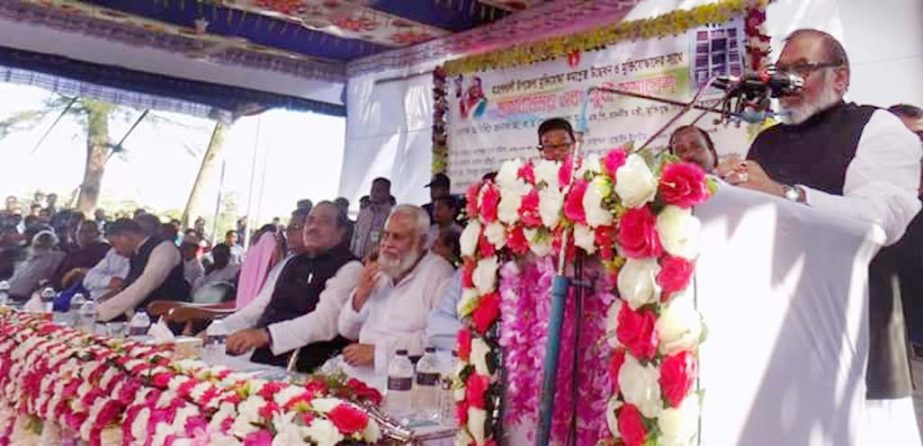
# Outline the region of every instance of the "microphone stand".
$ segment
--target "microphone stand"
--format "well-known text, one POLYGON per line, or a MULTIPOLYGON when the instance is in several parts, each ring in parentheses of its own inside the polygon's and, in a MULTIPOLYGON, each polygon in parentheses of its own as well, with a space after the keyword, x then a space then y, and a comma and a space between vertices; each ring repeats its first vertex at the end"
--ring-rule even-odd
MULTIPOLYGON (((549 443, 554 402, 565 303, 572 281, 566 276, 567 248, 571 230, 566 229, 563 231, 556 275, 552 285, 552 301, 543 371, 543 378, 539 416, 539 426, 534 445, 545 446, 549 443)), ((569 176, 570 180, 563 193, 565 197, 573 184, 579 165, 579 159, 584 137, 588 130, 587 109, 592 91, 600 91, 659 102, 682 107, 679 113, 671 119, 648 139, 637 151, 641 150, 681 117, 691 110, 702 110, 704 114, 710 112, 719 114, 725 120, 732 116, 742 118, 740 112, 730 112, 730 102, 739 92, 729 90, 722 100, 722 108, 716 108, 697 104, 698 99, 704 90, 714 82, 714 77, 698 89, 692 100, 685 102, 633 92, 616 88, 602 87, 590 87, 585 95, 578 124, 578 137, 571 154, 572 166, 569 176)), ((576 286, 586 286, 578 278, 576 286)))

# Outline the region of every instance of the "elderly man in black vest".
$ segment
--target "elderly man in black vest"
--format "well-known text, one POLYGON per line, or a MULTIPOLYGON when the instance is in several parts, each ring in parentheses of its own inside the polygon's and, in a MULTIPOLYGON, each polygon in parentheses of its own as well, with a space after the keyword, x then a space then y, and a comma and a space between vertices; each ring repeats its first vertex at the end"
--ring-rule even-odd
POLYGON ((267 277, 266 284, 255 299, 245 307, 225 319, 225 323, 234 333, 228 338, 227 347, 232 354, 242 354, 252 350, 251 361, 275 365, 286 365, 291 351, 300 348, 297 364, 298 371, 309 372, 321 365, 329 358, 338 354, 348 341, 338 335, 338 316, 351 291, 357 284, 362 272, 362 265, 349 250, 347 235, 349 225, 347 216, 332 202, 324 201, 315 205, 304 220, 302 247, 299 252, 287 258, 281 268, 277 268, 267 277))
MULTIPOLYGON (((850 73, 848 58, 841 44, 829 34, 815 30, 798 30, 788 37, 777 64, 780 71, 797 74, 806 80, 802 92, 779 99, 786 121, 761 133, 751 147, 746 161, 737 166, 722 166, 721 173, 744 187, 768 193, 827 212, 876 224, 885 231, 888 245, 898 242, 921 206, 916 194, 920 177, 920 142, 898 119, 885 110, 843 102, 843 97, 849 85, 850 73), (730 175, 730 169, 746 175, 730 175)), ((866 377, 869 421, 872 431, 898 439, 900 444, 920 444, 910 397, 912 387, 897 278, 898 267, 893 246, 886 246, 873 259, 869 268, 869 363, 866 377)), ((894 444, 877 437, 881 444, 894 444)))
POLYGON ((106 236, 112 247, 118 254, 129 258, 129 272, 124 282, 126 287, 99 305, 98 312, 98 319, 104 321, 124 318, 136 309, 143 309, 153 300, 175 300, 184 301, 188 300, 190 287, 184 278, 181 256, 177 247, 172 241, 163 240, 146 234, 144 229, 136 221, 122 218, 108 225, 106 229, 106 236))

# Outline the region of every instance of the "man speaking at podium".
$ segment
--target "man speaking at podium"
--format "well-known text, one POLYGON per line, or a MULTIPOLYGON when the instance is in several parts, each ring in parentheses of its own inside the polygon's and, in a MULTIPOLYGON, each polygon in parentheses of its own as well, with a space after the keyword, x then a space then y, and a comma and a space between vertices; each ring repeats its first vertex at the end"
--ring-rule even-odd
MULTIPOLYGON (((876 224, 885 230, 888 246, 900 240, 908 224, 921 208, 916 193, 920 184, 921 141, 888 111, 869 106, 860 106, 842 101, 850 82, 849 61, 841 43, 823 31, 804 29, 789 35, 777 64, 778 70, 804 77, 804 89, 779 99, 785 123, 767 129, 756 138, 745 161, 737 165, 719 167, 719 173, 740 186, 782 197, 827 212, 876 224), (735 171, 746 175, 726 175, 735 171)), ((869 433, 875 439, 891 438, 896 441, 879 444, 920 444, 910 396, 912 388, 904 323, 896 277, 897 267, 893 249, 885 246, 872 260, 869 270, 869 360, 866 378, 869 433)))

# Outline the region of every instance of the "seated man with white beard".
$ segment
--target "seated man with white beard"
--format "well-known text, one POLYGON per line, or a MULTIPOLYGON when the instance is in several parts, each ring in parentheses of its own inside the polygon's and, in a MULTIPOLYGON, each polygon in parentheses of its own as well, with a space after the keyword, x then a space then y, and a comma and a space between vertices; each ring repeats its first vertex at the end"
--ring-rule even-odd
POLYGON ((436 299, 443 294, 453 274, 453 267, 444 259, 427 251, 425 245, 430 222, 427 213, 419 206, 401 205, 393 209, 385 224, 377 259, 368 263, 357 286, 340 313, 339 330, 342 335, 357 342, 343 349, 343 359, 352 369, 346 371, 367 379, 373 370, 382 373, 387 367, 387 361, 396 350, 406 349, 411 356, 421 355, 425 346, 425 332, 428 316, 435 305, 436 299))

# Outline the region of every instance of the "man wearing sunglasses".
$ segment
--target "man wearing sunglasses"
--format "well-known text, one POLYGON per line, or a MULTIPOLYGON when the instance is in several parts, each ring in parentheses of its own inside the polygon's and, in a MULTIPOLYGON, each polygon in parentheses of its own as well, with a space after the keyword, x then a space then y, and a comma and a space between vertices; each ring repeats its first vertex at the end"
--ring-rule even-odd
MULTIPOLYGON (((804 89, 779 100, 785 121, 761 133, 754 142, 743 165, 747 174, 737 185, 788 199, 828 213, 876 224, 886 232, 888 245, 898 242, 921 206, 916 194, 920 177, 920 141, 898 119, 886 110, 843 102, 850 80, 850 66, 845 50, 835 38, 821 30, 797 30, 788 37, 777 64, 778 70, 804 77, 804 89)), ((867 413, 870 432, 882 444, 921 444, 910 397, 912 388, 905 335, 905 328, 897 276, 899 260, 892 246, 879 251, 869 266, 869 357, 867 373, 867 413)))

